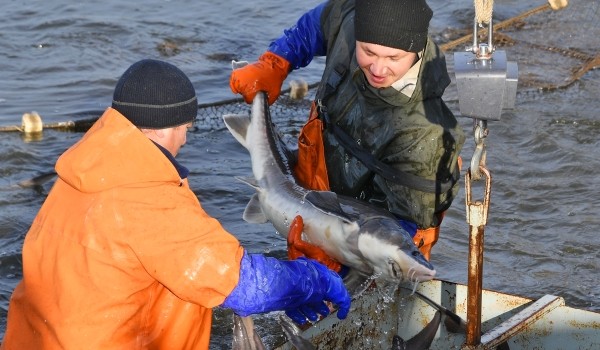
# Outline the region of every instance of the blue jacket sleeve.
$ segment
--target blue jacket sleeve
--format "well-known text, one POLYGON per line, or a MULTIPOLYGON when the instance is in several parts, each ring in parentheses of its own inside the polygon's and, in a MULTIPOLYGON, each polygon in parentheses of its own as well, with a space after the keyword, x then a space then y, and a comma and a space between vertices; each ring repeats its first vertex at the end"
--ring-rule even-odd
POLYGON ((258 254, 244 254, 241 262, 239 282, 221 306, 231 309, 237 314, 243 316, 280 310, 286 311, 321 304, 325 301, 330 301, 339 306, 338 317, 343 318, 347 315, 350 305, 350 297, 339 275, 315 261, 303 258, 290 261, 284 261, 258 254))
POLYGON ((303 14, 294 26, 285 30, 283 35, 271 43, 268 50, 284 58, 291 63, 292 69, 296 69, 307 66, 315 56, 322 56, 326 54, 326 45, 321 28, 320 19, 321 15, 326 4, 326 2, 303 14))

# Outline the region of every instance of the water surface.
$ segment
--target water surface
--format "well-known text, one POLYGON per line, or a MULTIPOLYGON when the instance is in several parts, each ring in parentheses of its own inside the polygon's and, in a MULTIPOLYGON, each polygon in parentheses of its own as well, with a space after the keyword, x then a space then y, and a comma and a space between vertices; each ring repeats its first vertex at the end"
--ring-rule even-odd
MULTIPOLYGON (((518 41, 502 48, 520 67, 520 84, 515 109, 488 125, 487 165, 493 175, 490 213, 485 232, 484 287, 533 298, 551 294, 563 296, 569 305, 600 312, 598 285, 600 279, 598 198, 600 158, 597 154, 600 130, 599 104, 600 72, 591 70, 566 88, 539 90, 542 83, 560 84, 589 57, 599 54, 598 6, 580 1, 570 1, 572 9, 539 15, 504 33, 518 41)), ((63 0, 49 1, 4 1, 0 29, 0 125, 20 125, 23 112, 37 111, 47 123, 96 117, 110 104, 115 83, 127 66, 142 58, 159 58, 177 65, 190 76, 202 104, 234 98, 227 85, 231 59, 255 60, 282 29, 292 24, 299 15, 319 1, 285 2, 275 0, 243 1, 194 1, 174 0, 75 2, 63 0)), ((268 225, 248 225, 240 218, 253 190, 233 177, 251 175, 247 152, 228 133, 219 119, 225 107, 202 112, 207 122, 190 135, 179 159, 191 169, 190 183, 205 209, 241 240, 248 250, 285 258, 285 241, 268 225)), ((21 277, 21 249, 24 236, 52 185, 21 189, 15 183, 52 170, 57 157, 83 134, 46 129, 41 139, 31 140, 16 132, 0 132, 0 263, 0 339, 4 333, 7 307, 11 292, 21 277)), ((432 261, 442 279, 464 283, 467 275, 468 232, 463 189, 444 220, 441 237, 433 252, 432 261)), ((431 27, 432 34, 441 44, 470 32, 473 16, 472 1, 429 0, 435 14, 431 27)), ((307 113, 302 108, 294 107, 274 116, 278 125, 292 142, 307 113)), ((226 312, 216 311, 211 348, 230 348, 231 320, 226 312)), ((499 22, 542 4, 505 0, 496 2, 494 15, 499 22)), ((289 77, 316 82, 325 61, 318 59, 308 68, 289 77)), ((472 119, 459 118, 468 136, 463 155, 466 169, 473 153, 472 119)), ((449 87, 446 95, 450 108, 459 115, 454 84, 449 87)), ((257 324, 271 322, 273 315, 260 316, 257 324)), ((452 71, 452 52, 446 53, 452 71)))

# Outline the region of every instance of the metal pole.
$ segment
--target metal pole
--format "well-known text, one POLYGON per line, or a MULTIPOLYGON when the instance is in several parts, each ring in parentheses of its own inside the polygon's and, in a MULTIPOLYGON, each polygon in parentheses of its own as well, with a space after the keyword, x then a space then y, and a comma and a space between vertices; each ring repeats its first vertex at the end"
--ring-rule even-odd
POLYGON ((463 348, 467 349, 472 348, 480 344, 481 340, 482 289, 483 273, 484 228, 487 222, 487 219, 491 189, 491 176, 488 170, 485 166, 481 165, 479 168, 480 172, 484 174, 486 181, 483 201, 472 201, 471 185, 471 168, 466 173, 465 178, 467 221, 469 224, 470 233, 469 242, 468 277, 467 314, 466 344, 463 348))

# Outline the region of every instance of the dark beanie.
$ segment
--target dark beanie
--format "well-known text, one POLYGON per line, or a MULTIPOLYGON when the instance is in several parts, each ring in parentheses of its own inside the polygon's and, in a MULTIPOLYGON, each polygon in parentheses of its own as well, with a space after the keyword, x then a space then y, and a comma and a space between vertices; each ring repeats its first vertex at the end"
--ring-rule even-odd
POLYGON ((355 0, 355 38, 359 41, 395 48, 411 52, 420 52, 426 45, 429 23, 433 13, 425 0, 355 0))
POLYGON ((188 77, 179 69, 173 65, 159 60, 145 59, 132 64, 122 75, 115 88, 113 98, 112 107, 121 113, 137 127, 151 129, 160 129, 178 126, 191 122, 195 119, 198 111, 197 99, 194 87, 188 77))

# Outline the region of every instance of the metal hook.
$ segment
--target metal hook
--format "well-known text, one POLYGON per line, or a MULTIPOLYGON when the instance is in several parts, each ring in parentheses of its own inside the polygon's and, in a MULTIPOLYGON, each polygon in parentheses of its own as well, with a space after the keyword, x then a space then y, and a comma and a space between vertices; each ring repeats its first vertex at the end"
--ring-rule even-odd
POLYGON ((475 126, 474 127, 474 138, 476 147, 473 156, 471 160, 470 173, 472 180, 479 180, 481 177, 480 167, 485 168, 486 154, 485 144, 484 140, 488 133, 487 125, 487 121, 485 120, 474 119, 475 126))

